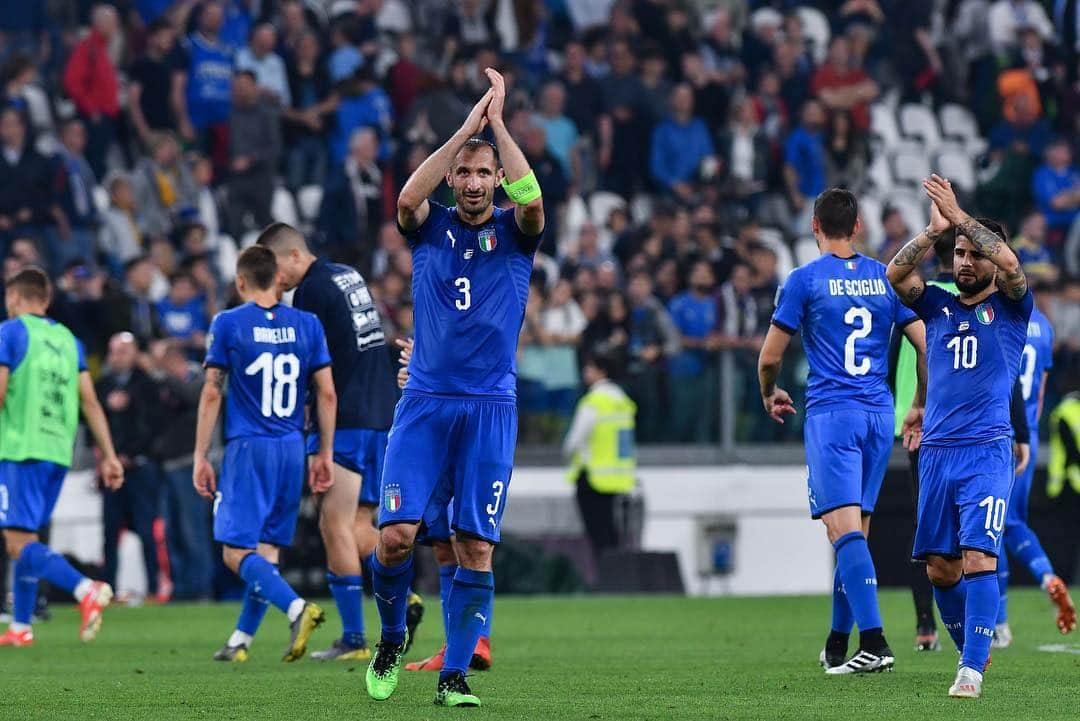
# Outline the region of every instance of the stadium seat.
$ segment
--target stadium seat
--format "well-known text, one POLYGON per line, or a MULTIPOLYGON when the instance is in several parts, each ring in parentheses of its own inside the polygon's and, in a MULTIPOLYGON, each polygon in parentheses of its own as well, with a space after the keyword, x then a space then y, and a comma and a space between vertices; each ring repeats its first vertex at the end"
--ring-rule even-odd
POLYGON ((944 137, 965 142, 979 137, 979 130, 973 113, 967 108, 961 105, 953 103, 943 104, 939 112, 939 116, 942 133, 944 137))
POLYGON ((814 60, 819 64, 826 58, 831 34, 829 21, 825 14, 816 8, 804 6, 797 9, 798 16, 801 22, 804 36, 809 39, 814 60))
POLYGON ((92 190, 92 193, 94 205, 97 211, 102 214, 106 212, 110 205, 110 200, 108 191, 103 187, 99 185, 95 185, 92 190))
POLYGON ((859 198, 860 220, 866 233, 869 249, 877 253, 880 249, 884 235, 881 219, 883 208, 882 202, 876 196, 863 196, 859 198))
POLYGON ((794 257, 790 248, 784 240, 782 231, 768 227, 761 227, 759 231, 759 239, 763 245, 769 248, 777 255, 777 273, 780 278, 786 277, 796 266, 794 257))
POLYGON ((292 193, 287 188, 278 186, 274 189, 271 206, 271 217, 278 222, 282 222, 295 227, 299 225, 299 218, 297 211, 296 203, 292 193))
POLYGON ((893 151, 899 149, 902 144, 902 139, 894 110, 884 103, 876 103, 871 106, 871 133, 881 144, 886 151, 893 151))
POLYGON ((260 233, 256 230, 246 231, 241 239, 239 250, 242 250, 255 245, 256 242, 260 233))
POLYGON ((924 202, 921 196, 914 194, 897 193, 889 198, 888 203, 899 211, 903 217, 910 233, 914 233, 924 229, 928 223, 929 217, 928 201, 924 202))
POLYGON ((944 152, 938 155, 935 172, 948 179, 960 190, 965 193, 970 193, 974 191, 977 183, 974 165, 969 155, 963 152, 944 152))
POLYGON ((799 238, 795 241, 794 250, 795 263, 800 267, 805 265, 819 257, 820 253, 815 238, 808 236, 799 238))
POLYGON ((229 235, 221 233, 218 237, 218 243, 216 257, 219 275, 225 283, 231 283, 235 277, 235 270, 236 260, 239 254, 235 240, 229 235))
POLYGON ((883 195, 891 191, 895 185, 895 180, 892 168, 885 153, 878 153, 874 158, 867 171, 867 179, 871 187, 874 188, 879 195, 883 195))
POLYGON ((574 195, 569 198, 562 213, 562 221, 561 234, 557 241, 558 253, 566 253, 569 244, 576 244, 581 226, 590 218, 588 208, 583 198, 579 195, 574 195))
POLYGON ((922 145, 926 151, 934 151, 941 143, 941 134, 934 111, 927 106, 915 103, 908 103, 900 107, 899 114, 899 125, 904 136, 908 138, 916 138, 920 140, 922 145))
POLYGON ((303 186, 298 192, 297 197, 301 217, 307 222, 314 222, 318 215, 323 194, 323 187, 316 185, 303 186))
POLYGON ((931 167, 927 155, 905 151, 896 155, 893 162, 896 181, 901 185, 916 189, 920 188, 923 180, 931 174, 931 167))
POLYGON ((646 223, 651 218, 654 206, 654 201, 652 196, 644 193, 639 193, 632 198, 630 205, 630 209, 632 222, 637 225, 646 223))
POLYGON ((611 212, 616 209, 625 209, 627 204, 624 198, 612 192, 598 190, 591 194, 588 201, 589 214, 593 224, 598 228, 602 228, 607 225, 611 212))

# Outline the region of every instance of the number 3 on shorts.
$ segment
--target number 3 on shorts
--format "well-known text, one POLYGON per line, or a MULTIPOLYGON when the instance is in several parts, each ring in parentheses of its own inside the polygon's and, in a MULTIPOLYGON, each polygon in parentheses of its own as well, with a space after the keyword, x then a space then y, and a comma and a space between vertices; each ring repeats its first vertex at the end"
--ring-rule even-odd
POLYGON ((501 500, 505 485, 501 480, 493 481, 492 488, 492 494, 494 499, 494 503, 489 503, 486 508, 487 514, 490 516, 496 516, 501 505, 501 500))

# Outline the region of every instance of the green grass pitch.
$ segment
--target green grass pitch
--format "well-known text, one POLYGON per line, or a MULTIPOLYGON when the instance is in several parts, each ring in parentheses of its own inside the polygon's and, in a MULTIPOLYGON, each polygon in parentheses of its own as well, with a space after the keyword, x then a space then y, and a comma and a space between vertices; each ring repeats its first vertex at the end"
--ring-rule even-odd
MULTIPOLYGON (((370 701, 363 690, 363 663, 280 662, 288 634, 283 616, 271 608, 247 664, 218 664, 209 658, 231 631, 236 605, 180 605, 108 610, 100 638, 88 646, 77 642, 77 614, 58 605, 53 621, 36 626, 36 646, 26 649, 0 648, 0 719, 124 719, 288 720, 341 719, 415 720, 472 717, 478 719, 766 719, 996 720, 1080 718, 1080 637, 1058 635, 1048 601, 1035 589, 1010 593, 1015 647, 996 652, 980 701, 952 700, 945 696, 958 659, 947 638, 942 653, 916 655, 912 649, 913 612, 908 594, 892 590, 881 593, 887 633, 898 659, 892 674, 825 678, 816 660, 828 628, 828 597, 708 599, 665 597, 508 597, 496 600, 494 627, 494 669, 470 679, 485 706, 478 709, 442 709, 432 706, 435 674, 405 672, 397 693, 387 702, 370 701), (1047 644, 1064 644, 1064 653, 1036 650, 1047 644)), ((424 657, 441 642, 436 597, 410 657, 424 657)), ((312 637, 315 649, 329 643, 339 630, 332 603, 324 603, 330 621, 312 637)), ((368 628, 377 628, 373 603, 365 602, 368 628)))

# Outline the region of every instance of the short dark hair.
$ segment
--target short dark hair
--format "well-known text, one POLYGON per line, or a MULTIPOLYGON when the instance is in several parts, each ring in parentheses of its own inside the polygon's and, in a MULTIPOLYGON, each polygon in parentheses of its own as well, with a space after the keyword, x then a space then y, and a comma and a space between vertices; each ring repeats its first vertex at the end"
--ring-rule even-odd
POLYGON ((618 364, 611 354, 598 351, 593 351, 586 354, 584 359, 583 366, 591 365, 596 368, 607 377, 610 378, 616 374, 618 368, 618 364))
POLYGON ((174 31, 175 29, 172 23, 164 17, 159 17, 150 24, 147 29, 147 35, 153 35, 166 30, 174 31))
POLYGON ((263 246, 255 245, 245 249, 238 257, 236 270, 238 276, 242 276, 246 281, 260 290, 270 290, 274 285, 277 269, 276 257, 272 251, 263 246))
POLYGON ((955 233, 953 229, 950 229, 937 240, 934 245, 934 253, 939 265, 945 268, 951 268, 953 261, 953 256, 955 245, 955 233))
POLYGON ((25 299, 33 301, 48 303, 51 299, 52 285, 46 272, 38 266, 28 266, 16 274, 6 282, 7 289, 16 292, 25 299))
POLYGON ((273 250, 282 245, 289 235, 293 235, 304 241, 303 235, 299 230, 288 224, 283 222, 274 222, 262 229, 256 240, 256 245, 268 248, 273 250))
POLYGON ((858 218, 858 203, 855 195, 851 191, 840 188, 832 188, 824 191, 815 199, 813 214, 823 235, 828 238, 847 238, 853 235, 858 218))

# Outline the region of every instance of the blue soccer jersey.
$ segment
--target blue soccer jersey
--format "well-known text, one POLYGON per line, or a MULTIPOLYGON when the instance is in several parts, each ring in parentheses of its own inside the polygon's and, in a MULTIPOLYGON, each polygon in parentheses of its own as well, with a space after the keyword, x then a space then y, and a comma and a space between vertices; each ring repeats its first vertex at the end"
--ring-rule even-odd
POLYGON ((772 321, 773 325, 791 334, 801 330, 809 368, 806 409, 808 416, 818 412, 848 408, 893 413, 893 399, 887 383, 889 341, 894 324, 902 327, 917 319, 915 314, 901 303, 887 279, 884 265, 873 259, 857 254, 847 259, 828 254, 794 270, 784 283, 772 321))
POLYGON ((324 332, 319 320, 312 314, 279 304, 268 310, 250 302, 218 314, 211 324, 205 366, 223 369, 230 375, 226 409, 225 436, 227 441, 238 438, 279 437, 302 431, 307 390, 312 373, 331 364, 324 332))
POLYGON ((409 369, 408 390, 426 393, 514 397, 516 382, 516 349, 527 302, 533 257, 543 235, 528 238, 517 226, 513 211, 495 208, 492 218, 477 227, 463 222, 454 209, 430 202, 430 212, 424 223, 411 232, 403 232, 413 253, 413 287, 416 344, 409 369))
POLYGON ((358 271, 348 266, 317 259, 312 264, 296 288, 293 300, 293 307, 316 314, 326 332, 338 402, 337 413, 337 429, 365 429, 386 430, 390 428, 397 399, 396 374, 386 344, 379 314, 364 279, 358 271))
POLYGON ((1011 299, 997 291, 980 303, 970 306, 944 289, 928 285, 922 296, 911 306, 926 323, 928 376, 928 390, 922 442, 924 446, 971 445, 1012 436, 1009 410, 1012 391, 1023 353, 1033 302, 1030 290, 1018 302, 1011 299))
POLYGON ((1019 375, 1029 429, 1032 436, 1037 436, 1039 420, 1039 400, 1042 389, 1043 375, 1052 368, 1053 342, 1054 338, 1052 326, 1044 314, 1037 308, 1033 308, 1027 327, 1027 338, 1022 352, 1019 375))

